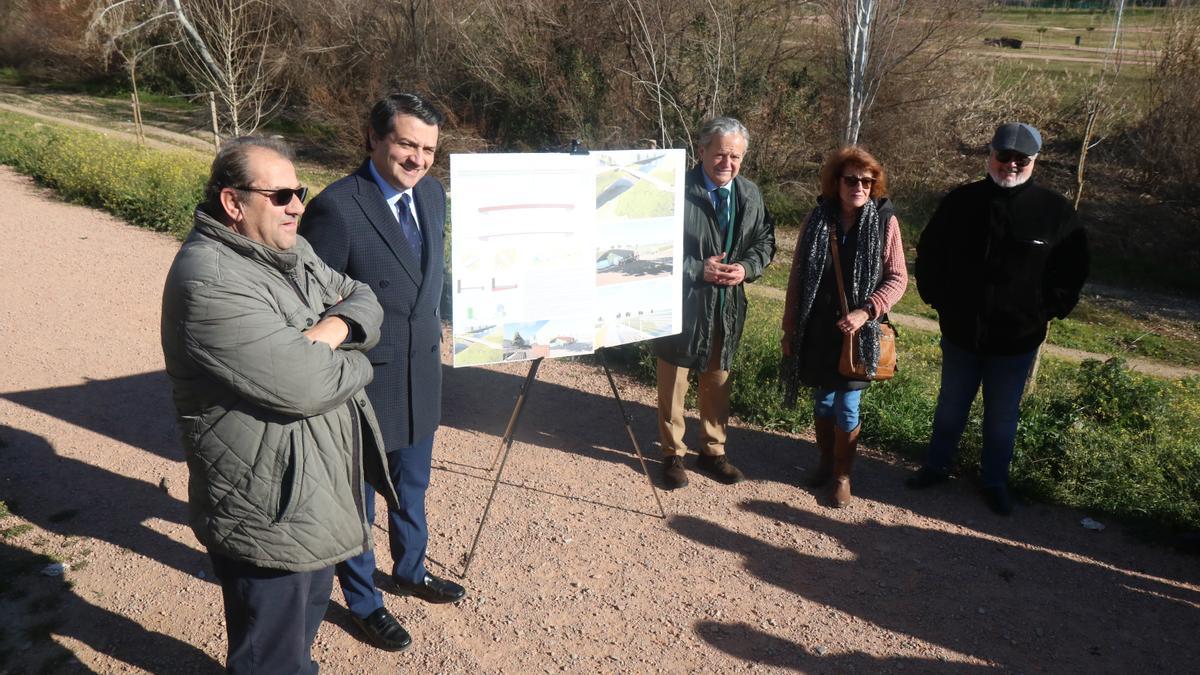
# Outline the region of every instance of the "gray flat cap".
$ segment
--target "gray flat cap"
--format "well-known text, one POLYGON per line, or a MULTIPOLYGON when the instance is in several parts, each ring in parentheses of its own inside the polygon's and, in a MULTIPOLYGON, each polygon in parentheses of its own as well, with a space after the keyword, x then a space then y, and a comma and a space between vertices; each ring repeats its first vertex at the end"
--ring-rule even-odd
POLYGON ((1024 123, 1006 123, 997 128, 990 144, 991 150, 996 151, 1010 150, 1029 156, 1038 154, 1042 146, 1042 137, 1036 128, 1024 123))

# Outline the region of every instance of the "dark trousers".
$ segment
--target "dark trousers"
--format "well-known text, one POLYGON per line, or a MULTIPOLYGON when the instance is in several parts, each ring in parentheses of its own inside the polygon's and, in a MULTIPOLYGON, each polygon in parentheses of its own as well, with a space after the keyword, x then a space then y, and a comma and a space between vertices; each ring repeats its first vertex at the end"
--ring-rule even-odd
POLYGON ((332 566, 311 572, 290 572, 259 567, 209 552, 214 569, 222 587, 228 640, 227 671, 232 674, 254 673, 259 674, 316 674, 319 669, 311 657, 311 647, 328 605, 334 571, 332 566))
MULTIPOLYGON (((430 435, 411 446, 386 453, 390 477, 399 498, 400 511, 389 509, 387 514, 390 552, 393 561, 392 576, 398 580, 415 583, 422 580, 426 572, 424 562, 428 539, 425 505, 425 495, 429 484, 434 434, 430 435)), ((336 565, 337 576, 345 597, 348 609, 355 615, 364 618, 383 605, 382 597, 373 580, 376 564, 373 549, 336 565)), ((367 486, 366 512, 373 521, 374 512, 375 490, 367 486)))
POLYGON ((981 483, 984 487, 1004 487, 1007 483, 1020 415, 1020 403, 1026 380, 1037 353, 1036 349, 1023 354, 1001 356, 980 354, 961 349, 943 338, 941 344, 943 358, 940 385, 926 467, 942 472, 948 471, 966 426, 971 406, 981 386, 983 393, 983 444, 980 469, 981 483))

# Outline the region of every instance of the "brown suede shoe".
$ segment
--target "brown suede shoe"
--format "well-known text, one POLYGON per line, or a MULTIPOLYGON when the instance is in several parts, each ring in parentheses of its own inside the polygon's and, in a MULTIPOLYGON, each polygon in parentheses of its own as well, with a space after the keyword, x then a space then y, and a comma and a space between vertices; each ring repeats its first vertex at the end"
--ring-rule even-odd
POLYGON ((714 478, 723 483, 728 484, 735 484, 744 480, 744 474, 727 460, 727 456, 723 455, 701 455, 698 460, 697 465, 711 474, 714 478))
POLYGON ((682 456, 674 455, 670 455, 663 458, 663 479, 667 489, 676 489, 688 486, 688 479, 682 456))

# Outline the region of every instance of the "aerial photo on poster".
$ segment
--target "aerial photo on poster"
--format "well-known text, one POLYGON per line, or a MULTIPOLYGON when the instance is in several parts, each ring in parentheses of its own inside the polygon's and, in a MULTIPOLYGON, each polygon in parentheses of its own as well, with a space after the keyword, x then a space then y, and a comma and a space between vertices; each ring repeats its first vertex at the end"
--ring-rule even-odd
POLYGON ((681 280, 677 277, 682 246, 683 181, 685 153, 681 150, 599 151, 586 155, 548 154, 476 154, 451 156, 453 337, 455 367, 592 353, 595 348, 631 343, 680 331, 681 280))
POLYGON ((685 153, 681 150, 593 151, 592 156, 596 162, 596 223, 597 347, 614 346, 677 333, 681 324, 679 313, 682 286, 678 275, 682 248, 685 153))

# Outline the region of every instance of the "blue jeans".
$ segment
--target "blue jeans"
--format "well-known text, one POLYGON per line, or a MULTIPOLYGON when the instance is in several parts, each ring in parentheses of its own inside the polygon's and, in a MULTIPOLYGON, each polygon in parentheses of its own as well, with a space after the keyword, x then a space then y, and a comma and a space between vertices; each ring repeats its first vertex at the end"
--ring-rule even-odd
POLYGON ((852 431, 859 426, 860 422, 859 412, 861 399, 864 389, 850 390, 840 390, 815 388, 813 395, 814 402, 813 409, 814 417, 825 418, 833 417, 838 428, 847 432, 852 431))
POLYGON ((1025 383, 1037 350, 1022 354, 1001 356, 979 354, 959 348, 943 338, 941 342, 942 356, 941 386, 938 397, 926 467, 943 473, 948 471, 966 425, 971 405, 981 385, 983 390, 983 443, 980 471, 983 487, 1001 487, 1006 485, 1014 447, 1019 415, 1019 406, 1025 383))

